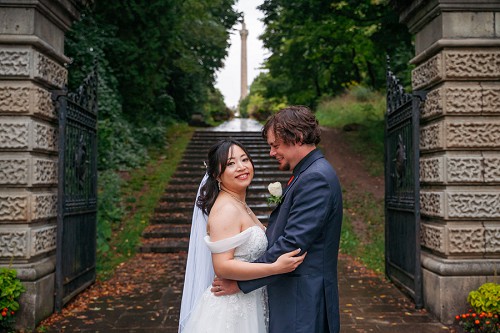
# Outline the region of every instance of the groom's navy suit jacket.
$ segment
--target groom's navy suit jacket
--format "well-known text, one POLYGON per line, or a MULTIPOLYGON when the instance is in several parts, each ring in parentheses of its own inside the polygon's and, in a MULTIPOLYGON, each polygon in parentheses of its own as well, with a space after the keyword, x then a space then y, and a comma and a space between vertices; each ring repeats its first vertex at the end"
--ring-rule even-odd
POLYGON ((342 218, 342 196, 340 184, 335 171, 317 148, 309 154, 295 167, 293 180, 285 190, 282 201, 271 214, 266 232, 268 240, 268 251, 256 262, 273 262, 282 254, 299 248, 308 253, 304 261, 294 272, 254 280, 238 282, 240 289, 246 293, 266 285, 269 297, 270 333, 293 333, 297 332, 310 333, 338 333, 340 329, 337 264, 342 218))

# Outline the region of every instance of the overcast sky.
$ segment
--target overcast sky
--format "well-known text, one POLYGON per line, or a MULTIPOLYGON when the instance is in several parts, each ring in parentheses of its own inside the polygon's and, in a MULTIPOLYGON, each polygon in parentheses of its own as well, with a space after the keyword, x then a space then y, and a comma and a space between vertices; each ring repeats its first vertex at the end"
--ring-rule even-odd
MULTIPOLYGON (((262 33, 264 29, 263 23, 259 20, 264 15, 257 8, 264 0, 239 0, 236 5, 236 9, 244 13, 246 27, 248 31, 247 44, 247 68, 248 86, 249 88, 253 80, 260 72, 260 68, 265 56, 265 53, 261 42, 257 37, 262 33)), ((224 68, 217 74, 217 79, 216 86, 222 93, 224 97, 226 105, 230 107, 236 107, 240 98, 241 82, 241 38, 239 32, 242 24, 238 23, 235 27, 236 31, 233 31, 231 35, 231 46, 226 59, 224 68)))

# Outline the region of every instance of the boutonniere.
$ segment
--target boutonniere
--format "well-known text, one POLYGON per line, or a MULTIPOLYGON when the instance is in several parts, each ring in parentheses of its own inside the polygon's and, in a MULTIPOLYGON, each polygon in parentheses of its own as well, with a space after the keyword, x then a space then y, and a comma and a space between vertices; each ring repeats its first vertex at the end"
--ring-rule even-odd
POLYGON ((280 182, 273 182, 268 185, 268 189, 270 194, 270 196, 267 201, 269 205, 275 204, 276 205, 280 203, 282 199, 282 187, 280 182))

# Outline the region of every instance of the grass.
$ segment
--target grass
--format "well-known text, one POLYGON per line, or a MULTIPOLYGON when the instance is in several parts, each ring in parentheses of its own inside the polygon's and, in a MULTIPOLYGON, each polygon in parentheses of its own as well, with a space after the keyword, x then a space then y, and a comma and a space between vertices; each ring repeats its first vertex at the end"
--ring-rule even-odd
POLYGON ((118 208, 109 208, 122 210, 123 214, 116 214, 120 217, 118 221, 106 220, 105 225, 99 225, 101 229, 109 229, 111 234, 108 245, 98 249, 97 261, 98 279, 109 279, 117 266, 135 254, 140 242, 141 233, 147 225, 159 200, 177 167, 193 133, 194 129, 184 124, 171 125, 168 131, 167 147, 150 152, 151 159, 149 163, 143 167, 121 174, 118 194, 116 191, 106 195, 114 197, 114 201, 119 203, 118 208))
POLYGON ((341 244, 341 251, 359 259, 369 268, 378 273, 383 274, 385 270, 385 250, 384 225, 385 221, 384 216, 384 205, 383 200, 377 199, 370 193, 350 195, 349 193, 345 193, 344 200, 344 219, 343 228, 347 231, 342 233, 341 244))
MULTIPOLYGON (((342 128, 348 127, 358 129, 354 131, 344 132, 348 142, 354 151, 362 153, 365 169, 373 176, 382 176, 384 171, 383 161, 384 143, 384 129, 385 97, 378 93, 373 92, 365 88, 357 86, 344 95, 330 100, 326 100, 319 104, 316 113, 320 125, 327 127, 342 128)), ((371 193, 349 193, 354 186, 344 188, 344 218, 341 236, 341 252, 345 253, 357 258, 369 268, 381 274, 385 271, 384 216, 384 202, 375 198, 371 193)))

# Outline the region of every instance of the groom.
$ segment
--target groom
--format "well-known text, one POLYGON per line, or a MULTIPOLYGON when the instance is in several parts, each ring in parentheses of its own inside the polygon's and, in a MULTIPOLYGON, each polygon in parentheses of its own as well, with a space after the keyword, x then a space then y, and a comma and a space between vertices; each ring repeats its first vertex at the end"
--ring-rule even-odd
POLYGON ((269 303, 270 333, 292 333, 296 332, 319 333, 338 333, 340 329, 337 264, 341 226, 343 213, 341 188, 336 173, 316 146, 320 141, 320 130, 316 118, 308 108, 303 106, 290 106, 273 115, 264 126, 262 134, 270 147, 270 156, 276 159, 279 169, 292 171, 292 175, 284 192, 281 202, 271 214, 266 233, 268 240, 268 251, 256 262, 274 262, 282 254, 299 248, 308 253, 305 260, 294 272, 248 281, 232 281, 217 278, 214 282, 212 290, 217 296, 231 294, 240 290, 246 293, 267 285, 269 303))

